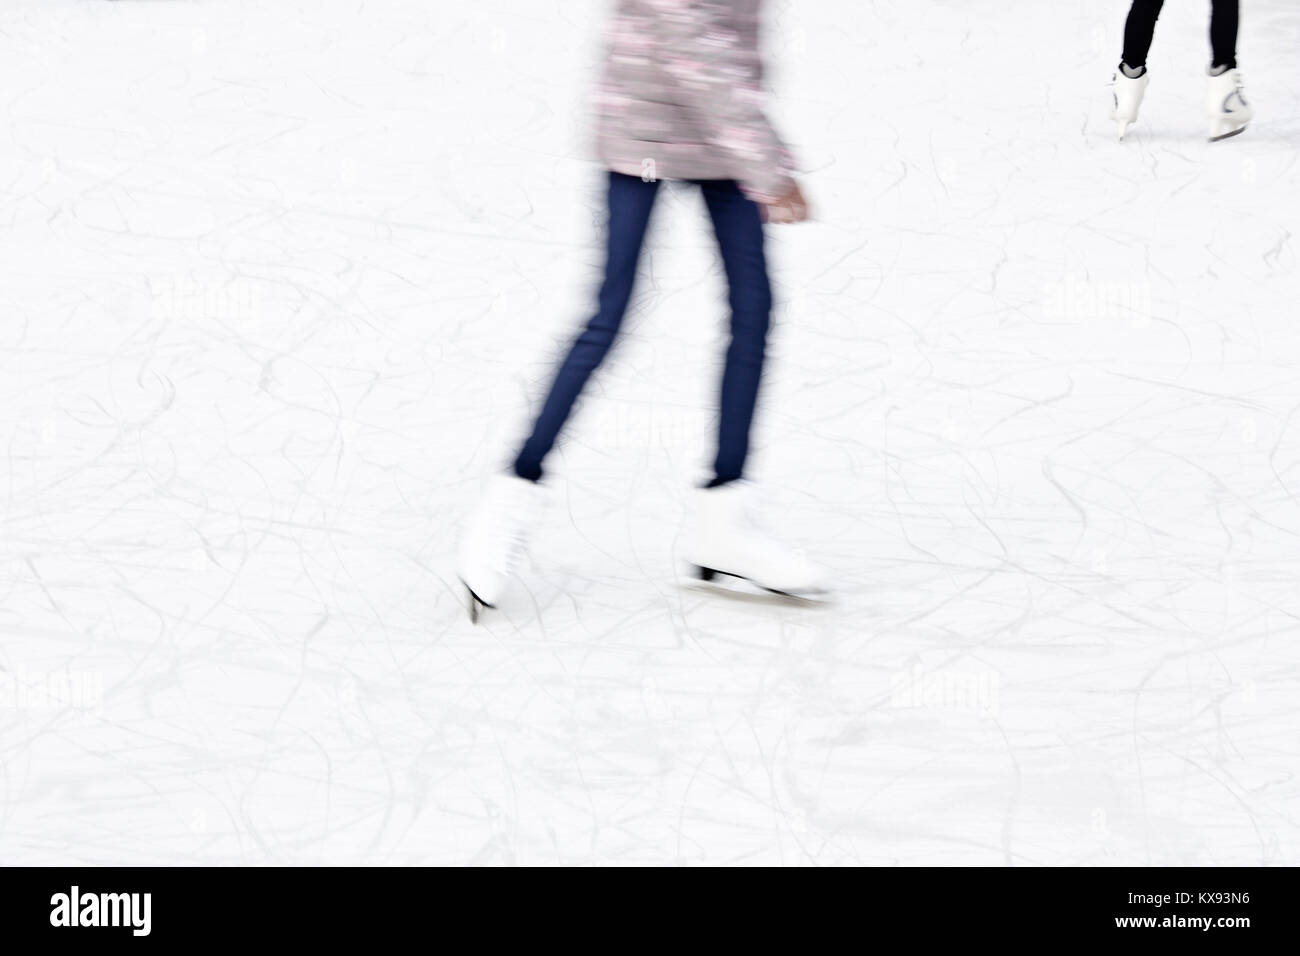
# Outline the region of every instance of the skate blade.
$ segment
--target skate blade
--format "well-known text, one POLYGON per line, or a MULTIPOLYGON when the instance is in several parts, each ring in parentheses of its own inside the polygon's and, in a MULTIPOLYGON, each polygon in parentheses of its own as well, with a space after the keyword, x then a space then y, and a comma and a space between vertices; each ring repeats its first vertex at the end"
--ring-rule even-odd
POLYGON ((1216 135, 1209 136, 1209 142, 1218 142, 1238 135, 1242 133, 1247 129, 1247 125, 1242 125, 1228 132, 1216 135))
POLYGON ((462 581, 464 587, 467 595, 468 611, 471 624, 477 624, 480 616, 480 609, 484 608, 489 609, 495 609, 495 606, 488 603, 481 598, 466 584, 462 581))
POLYGON ((821 588, 797 591, 785 590, 769 587, 744 576, 697 565, 695 572, 700 581, 713 585, 713 589, 730 595, 756 597, 762 597, 762 593, 756 594, 722 584, 723 579, 730 579, 743 582, 760 592, 797 602, 808 604, 823 603, 829 600, 830 592, 821 588))

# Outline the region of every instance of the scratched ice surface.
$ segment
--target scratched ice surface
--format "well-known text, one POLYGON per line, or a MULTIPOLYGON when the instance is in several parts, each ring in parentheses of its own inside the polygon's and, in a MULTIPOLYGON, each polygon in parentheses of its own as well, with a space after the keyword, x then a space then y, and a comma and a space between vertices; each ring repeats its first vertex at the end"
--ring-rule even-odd
POLYGON ((686 490, 704 474, 723 317, 722 289, 698 196, 665 192, 628 333, 551 465, 551 501, 517 590, 476 628, 466 620, 450 559, 455 530, 484 477, 503 462, 560 346, 586 310, 598 261, 598 171, 587 162, 587 103, 603 3, 5 0, 0 36, 0 439, 0 863, 779 863, 1300 864, 1300 600, 1300 337, 1296 245, 1300 13, 1289 0, 1260 0, 1247 9, 1240 54, 1259 123, 1239 139, 1207 145, 1200 113, 1206 49, 1201 5, 1164 14, 1142 123, 1121 147, 1103 114, 1123 3, 772 3, 768 34, 781 126, 800 151, 818 222, 771 234, 781 304, 753 474, 768 489, 768 524, 837 569, 838 601, 824 608, 717 595, 692 587, 675 555, 686 490))

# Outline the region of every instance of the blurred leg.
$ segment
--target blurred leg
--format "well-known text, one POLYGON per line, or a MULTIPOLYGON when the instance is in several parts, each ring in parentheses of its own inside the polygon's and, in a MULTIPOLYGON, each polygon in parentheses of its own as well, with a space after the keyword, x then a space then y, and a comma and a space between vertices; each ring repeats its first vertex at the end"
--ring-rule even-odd
POLYGON ((1238 31, 1239 9, 1238 0, 1212 0, 1210 35, 1213 56, 1212 69, 1236 69, 1236 43, 1238 31))
POLYGON ((1145 66, 1152 41, 1156 22, 1162 8, 1163 0, 1134 0, 1127 18, 1124 33, 1123 62, 1130 67, 1137 69, 1145 66))
POLYGON ((748 451, 750 429, 763 367, 772 300, 765 259, 763 229, 759 206, 746 197, 733 180, 713 180, 700 183, 721 253, 729 291, 731 336, 722 377, 718 442, 712 486, 741 478, 748 451))
POLYGON ((551 449, 575 402, 590 376, 607 354, 621 324, 633 289, 639 256, 659 182, 643 182, 641 178, 610 172, 608 188, 608 229, 605 274, 599 291, 597 311, 576 339, 559 367, 541 411, 514 464, 516 475, 535 481, 542 476, 542 461, 551 449))

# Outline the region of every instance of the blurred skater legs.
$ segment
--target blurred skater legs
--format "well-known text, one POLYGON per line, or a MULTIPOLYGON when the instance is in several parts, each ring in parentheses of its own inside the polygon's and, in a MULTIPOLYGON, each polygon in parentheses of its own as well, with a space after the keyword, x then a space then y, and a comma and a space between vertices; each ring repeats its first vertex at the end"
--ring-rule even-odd
POLYGON ((608 221, 605 272, 597 297, 597 310, 577 337, 557 370, 541 410, 514 463, 514 471, 521 478, 536 482, 542 475, 542 462, 552 448, 576 401, 591 375, 607 355, 620 327, 633 291, 641 248, 659 186, 657 181, 646 182, 637 177, 611 172, 608 177, 607 200, 608 221))
MULTIPOLYGON (((729 180, 698 181, 716 236, 728 284, 731 336, 722 377, 718 439, 712 485, 742 478, 749 445, 749 434, 763 367, 772 300, 764 253, 762 216, 758 205, 744 196, 737 184, 729 180)), ((610 172, 608 192, 609 219, 605 273, 598 296, 598 308, 560 363, 539 414, 513 465, 517 476, 536 482, 542 476, 544 457, 550 452, 587 381, 606 356, 618 332, 633 290, 639 256, 659 183, 610 172)))
MULTIPOLYGON (((696 526, 687 560, 712 572, 748 578, 769 589, 797 593, 814 590, 815 568, 759 531, 749 518, 751 493, 741 481, 749 451, 750 432, 763 371, 772 302, 764 248, 764 212, 733 180, 691 180, 701 191, 715 233, 728 285, 730 333, 720 388, 717 444, 712 480, 698 493, 696 526)), ((597 307, 557 368, 540 411, 514 461, 511 474, 495 479, 467 524, 460 547, 460 575, 470 593, 471 615, 476 617, 479 606, 493 606, 510 582, 540 498, 529 491, 543 476, 543 462, 555 444, 589 378, 606 357, 620 329, 635 283, 638 263, 659 183, 611 171, 608 177, 608 224, 605 271, 597 297, 597 307)), ((806 204, 798 194, 799 209, 786 217, 792 222, 806 215, 806 204)))

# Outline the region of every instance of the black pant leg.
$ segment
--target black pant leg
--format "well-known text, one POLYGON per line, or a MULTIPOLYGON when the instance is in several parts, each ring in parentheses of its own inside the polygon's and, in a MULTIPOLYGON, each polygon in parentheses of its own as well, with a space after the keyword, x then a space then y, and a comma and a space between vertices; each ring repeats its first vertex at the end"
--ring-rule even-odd
POLYGON ((1155 24, 1163 6, 1163 0, 1134 0, 1126 21, 1124 35, 1123 62, 1130 67, 1137 68, 1145 66, 1154 33, 1155 24))
POLYGON ((1239 0, 1212 0, 1210 36, 1213 58, 1212 67, 1217 68, 1223 67, 1231 69, 1236 67, 1236 44, 1239 22, 1239 0))

